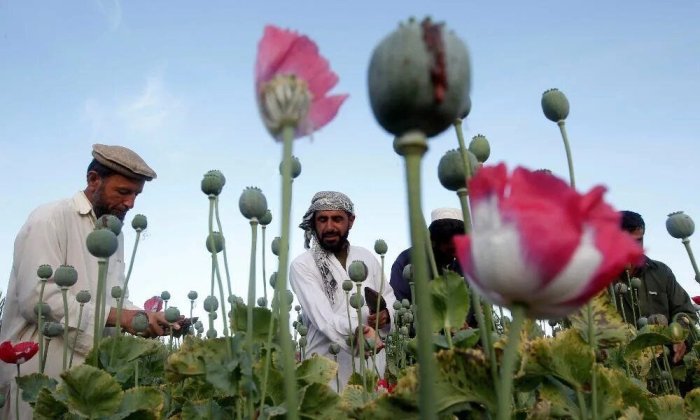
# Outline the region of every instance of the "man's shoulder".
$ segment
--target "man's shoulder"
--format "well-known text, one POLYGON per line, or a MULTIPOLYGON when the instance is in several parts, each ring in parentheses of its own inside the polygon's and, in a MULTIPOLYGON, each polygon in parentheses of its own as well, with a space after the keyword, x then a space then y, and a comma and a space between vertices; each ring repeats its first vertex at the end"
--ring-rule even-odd
POLYGON ((27 223, 33 223, 50 220, 53 218, 73 211, 73 198, 67 198, 43 204, 35 208, 29 215, 27 219, 27 223))
POLYGON ((311 262, 313 262, 313 256, 311 251, 307 249, 302 253, 293 259, 290 264, 292 266, 297 266, 307 264, 311 262))
POLYGON ((646 260, 645 265, 647 269, 652 270, 667 271, 671 271, 670 267, 664 263, 660 261, 651 259, 647 257, 646 260))

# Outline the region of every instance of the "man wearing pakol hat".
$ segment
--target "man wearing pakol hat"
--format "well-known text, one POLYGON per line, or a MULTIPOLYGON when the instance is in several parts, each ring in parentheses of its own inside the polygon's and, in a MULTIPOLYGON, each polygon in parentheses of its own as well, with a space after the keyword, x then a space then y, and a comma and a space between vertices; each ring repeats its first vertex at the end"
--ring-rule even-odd
MULTIPOLYGON (((83 362, 93 343, 95 299, 97 294, 98 260, 89 253, 85 244, 86 238, 95 228, 98 217, 111 214, 122 220, 135 203, 136 196, 142 192, 145 182, 155 178, 156 174, 136 153, 124 147, 95 144, 93 148, 93 159, 87 169, 87 187, 70 198, 40 206, 31 213, 16 237, 13 261, 3 313, 0 342, 10 341, 14 344, 27 341, 38 342, 38 326, 34 308, 39 301, 40 287, 36 270, 43 264, 50 265, 54 271, 61 265, 72 265, 79 275, 76 284, 68 290, 69 352, 75 340, 73 366, 83 362), (80 307, 75 295, 82 290, 88 290, 93 298, 83 308, 80 325, 77 324, 80 307)), ((105 315, 106 327, 116 325, 116 302, 111 296, 112 286, 123 286, 125 269, 123 237, 120 233, 118 249, 109 260, 105 292, 107 305, 105 315)), ((14 401, 16 366, 0 362, 0 393, 5 395, 5 404, 0 414, 3 419, 15 418, 14 401)), ((51 277, 45 287, 42 300, 50 307, 50 319, 64 323, 64 307, 60 290, 51 277)), ((63 369, 63 337, 54 337, 49 345, 44 373, 51 377, 58 378, 63 369)), ((163 313, 149 313, 149 335, 163 335, 166 323, 163 313)), ((126 300, 121 315, 121 327, 131 333, 131 320, 140 309, 126 300)), ((39 356, 37 355, 22 365, 22 376, 39 371, 39 356)), ((20 418, 32 419, 32 410, 28 404, 20 401, 20 418)))
MULTIPOLYGON (((360 331, 368 338, 376 340, 379 348, 383 347, 380 336, 374 328, 378 316, 380 332, 388 333, 392 325, 394 296, 392 290, 381 271, 381 265, 372 252, 364 248, 350 245, 348 241, 349 232, 355 220, 354 205, 346 195, 339 192, 325 191, 315 194, 300 226, 304 230, 306 251, 295 259, 290 266, 290 284, 298 299, 303 310, 303 323, 308 327, 306 355, 317 354, 332 358, 329 348, 334 342, 341 347, 338 356, 338 370, 340 386, 344 387, 352 373, 353 359, 359 368, 359 358, 351 354, 351 346, 345 341, 350 336, 356 337, 360 331), (368 277, 362 284, 362 291, 367 287, 382 293, 387 309, 380 311, 379 315, 371 315, 367 304, 362 307, 362 326, 358 326, 357 310, 348 307, 342 285, 343 281, 350 279, 347 270, 352 261, 364 261, 368 269, 368 277)), ((383 374, 385 366, 385 351, 380 351, 375 358, 378 371, 383 374)), ((367 359, 368 369, 374 370, 371 359, 367 359)), ((335 378, 328 385, 336 388, 335 378)))
MULTIPOLYGON (((456 250, 452 240, 453 236, 459 234, 464 234, 465 229, 461 210, 454 208, 437 208, 431 212, 431 223, 429 227, 432 248, 438 272, 441 276, 446 269, 463 275, 456 259, 456 250)), ((410 248, 400 253, 392 265, 390 283, 393 289, 397 300, 407 299, 412 302, 412 295, 409 282, 404 277, 404 268, 411 263, 410 248)))

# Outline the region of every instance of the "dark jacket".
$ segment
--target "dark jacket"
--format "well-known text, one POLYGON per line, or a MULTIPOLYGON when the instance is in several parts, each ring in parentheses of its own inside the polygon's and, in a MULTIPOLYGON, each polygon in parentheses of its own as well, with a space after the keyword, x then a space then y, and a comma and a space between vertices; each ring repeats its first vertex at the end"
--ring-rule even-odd
MULTIPOLYGON (((654 314, 661 314, 667 317, 669 323, 673 321, 673 317, 680 313, 687 313, 692 319, 696 319, 694 306, 688 294, 677 282, 674 275, 669 267, 661 262, 650 259, 645 256, 644 265, 632 276, 641 278, 641 288, 637 291, 640 311, 635 308, 636 318, 642 316, 647 317, 654 314)), ((624 315, 628 324, 637 322, 633 315, 632 308, 631 294, 627 292, 622 298, 624 305, 624 315)), ((628 284, 627 276, 624 272, 616 281, 628 284)), ((620 295, 617 295, 618 312, 620 310, 620 295)))

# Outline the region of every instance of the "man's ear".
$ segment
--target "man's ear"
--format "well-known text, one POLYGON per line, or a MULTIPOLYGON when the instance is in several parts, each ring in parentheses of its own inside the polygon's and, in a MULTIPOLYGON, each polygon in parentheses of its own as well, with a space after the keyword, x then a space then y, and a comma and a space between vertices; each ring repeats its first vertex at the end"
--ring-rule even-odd
POLYGON ((349 222, 348 229, 352 228, 353 225, 355 220, 355 215, 353 214, 349 214, 348 218, 349 222))
POLYGON ((102 178, 97 172, 93 171, 89 171, 86 176, 87 180, 87 188, 86 190, 90 192, 94 192, 98 190, 101 184, 102 180, 102 178))

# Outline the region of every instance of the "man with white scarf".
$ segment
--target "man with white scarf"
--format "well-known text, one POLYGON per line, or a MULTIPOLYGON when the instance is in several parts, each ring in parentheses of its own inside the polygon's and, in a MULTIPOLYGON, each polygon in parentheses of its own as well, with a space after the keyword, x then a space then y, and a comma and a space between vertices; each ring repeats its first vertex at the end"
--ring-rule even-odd
MULTIPOLYGON (((346 195, 339 192, 323 191, 315 194, 300 226, 305 232, 305 251, 292 262, 290 268, 290 284, 303 309, 303 323, 308 327, 306 355, 318 354, 333 359, 328 347, 334 343, 340 346, 338 357, 338 373, 341 390, 352 374, 353 356, 347 338, 359 333, 357 311, 348 307, 342 285, 343 281, 350 279, 347 270, 352 261, 362 260, 368 268, 368 277, 362 284, 362 289, 369 287, 381 293, 387 304, 387 309, 379 312, 379 330, 387 334, 392 325, 394 296, 392 289, 382 273, 380 263, 371 251, 361 247, 350 245, 347 238, 355 220, 353 203, 346 195)), ((379 333, 374 329, 377 315, 370 315, 370 310, 365 304, 362 308, 362 332, 366 338, 376 340, 379 349, 383 346, 379 333)), ((379 351, 375 358, 377 370, 383 375, 386 362, 384 351, 379 351)), ((367 359, 368 369, 374 370, 371 359, 367 359)), ((355 357, 354 365, 359 367, 359 357, 355 357)), ((336 388, 335 378, 329 385, 336 388)))

